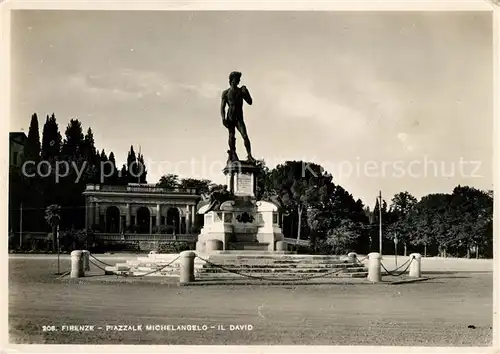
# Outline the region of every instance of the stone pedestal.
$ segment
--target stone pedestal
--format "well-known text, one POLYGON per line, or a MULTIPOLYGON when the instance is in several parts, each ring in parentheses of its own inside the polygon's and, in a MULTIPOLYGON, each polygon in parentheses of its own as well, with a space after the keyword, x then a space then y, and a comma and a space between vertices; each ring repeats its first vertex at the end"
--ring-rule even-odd
POLYGON ((278 224, 278 207, 272 203, 264 201, 256 201, 255 194, 257 173, 259 169, 253 163, 237 161, 229 163, 223 171, 225 175, 229 192, 234 195, 232 200, 224 202, 217 208, 204 214, 204 225, 198 238, 196 250, 200 252, 206 252, 212 249, 211 245, 207 247, 206 242, 210 240, 219 240, 223 242, 222 250, 229 250, 229 244, 237 249, 247 249, 244 247, 250 247, 268 251, 275 251, 276 242, 285 239, 278 224))
POLYGON ((255 164, 243 161, 234 161, 229 163, 223 170, 223 172, 226 176, 226 183, 230 192, 237 197, 255 198, 256 184, 256 175, 259 170, 255 164))

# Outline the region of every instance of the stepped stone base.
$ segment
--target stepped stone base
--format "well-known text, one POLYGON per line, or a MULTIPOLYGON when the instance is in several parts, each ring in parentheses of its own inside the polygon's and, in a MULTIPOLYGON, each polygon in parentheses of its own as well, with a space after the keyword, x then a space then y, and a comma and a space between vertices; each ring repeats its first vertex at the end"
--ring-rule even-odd
MULTIPOLYGON (((259 278, 268 280, 295 279, 299 280, 309 278, 367 278, 367 269, 364 265, 350 262, 347 256, 298 255, 287 251, 245 251, 216 251, 206 255, 199 253, 195 260, 194 268, 196 280, 238 279, 247 277, 252 279, 259 278)), ((179 277, 180 267, 177 254, 151 254, 147 257, 140 257, 136 260, 130 260, 125 263, 121 263, 105 268, 108 275, 149 276, 179 277)))
POLYGON ((227 249, 227 250, 231 251, 232 250, 245 250, 264 251, 268 251, 269 249, 269 243, 249 242, 239 242, 235 243, 229 243, 227 249))

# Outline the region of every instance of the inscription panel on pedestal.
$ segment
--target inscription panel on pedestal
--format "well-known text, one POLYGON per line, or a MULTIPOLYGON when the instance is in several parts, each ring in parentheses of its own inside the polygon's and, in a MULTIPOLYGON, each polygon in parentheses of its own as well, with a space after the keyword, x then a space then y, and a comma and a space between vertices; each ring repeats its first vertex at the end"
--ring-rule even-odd
POLYGON ((253 195, 253 176, 250 174, 239 173, 236 175, 236 179, 235 194, 240 195, 253 195))

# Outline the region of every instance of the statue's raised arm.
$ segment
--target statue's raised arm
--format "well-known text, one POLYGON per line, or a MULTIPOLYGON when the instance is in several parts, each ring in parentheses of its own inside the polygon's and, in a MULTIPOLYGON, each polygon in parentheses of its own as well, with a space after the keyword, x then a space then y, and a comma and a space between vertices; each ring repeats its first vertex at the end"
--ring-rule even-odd
POLYGON ((241 87, 242 91, 243 99, 248 103, 246 104, 252 105, 253 101, 249 91, 247 87, 244 85, 241 87))

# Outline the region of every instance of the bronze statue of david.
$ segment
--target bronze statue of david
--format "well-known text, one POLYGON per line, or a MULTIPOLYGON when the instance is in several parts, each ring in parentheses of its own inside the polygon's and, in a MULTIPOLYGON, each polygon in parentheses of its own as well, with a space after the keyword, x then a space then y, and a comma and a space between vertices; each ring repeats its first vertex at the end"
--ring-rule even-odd
POLYGON ((243 118, 243 101, 252 106, 253 101, 248 89, 244 85, 238 87, 242 75, 241 72, 234 71, 230 73, 229 78, 230 87, 223 91, 221 99, 221 115, 223 125, 228 129, 229 139, 228 161, 239 161, 238 157, 236 153, 236 140, 235 133, 237 129, 243 138, 248 157, 248 161, 253 162, 255 161, 251 153, 251 145, 243 118), (226 113, 226 106, 228 107, 227 114, 226 113))

